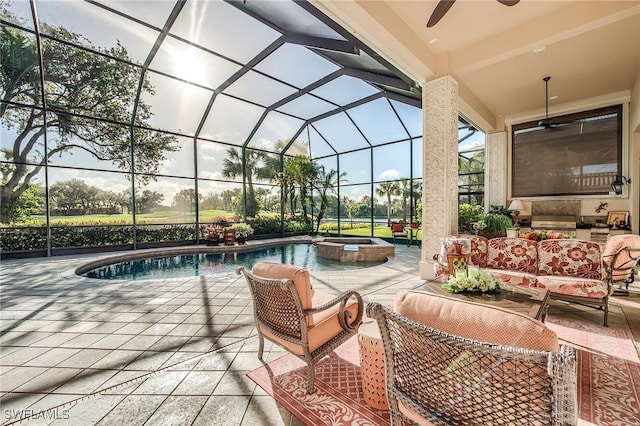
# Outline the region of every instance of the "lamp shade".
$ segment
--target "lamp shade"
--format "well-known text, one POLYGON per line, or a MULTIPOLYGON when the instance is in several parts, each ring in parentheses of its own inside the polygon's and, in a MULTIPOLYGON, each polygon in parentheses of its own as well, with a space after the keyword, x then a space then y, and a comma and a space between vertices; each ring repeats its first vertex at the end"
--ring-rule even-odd
POLYGON ((515 199, 513 200, 512 200, 508 208, 508 210, 515 211, 522 211, 526 209, 526 206, 523 201, 515 199))

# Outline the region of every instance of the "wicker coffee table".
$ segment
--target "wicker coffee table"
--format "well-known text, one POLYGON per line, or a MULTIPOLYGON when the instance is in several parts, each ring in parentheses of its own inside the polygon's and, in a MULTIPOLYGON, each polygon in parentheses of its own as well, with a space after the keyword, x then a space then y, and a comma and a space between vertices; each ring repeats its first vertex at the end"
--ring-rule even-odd
POLYGON ((505 284, 501 284, 502 292, 492 294, 474 293, 451 293, 441 287, 446 282, 446 278, 440 277, 435 280, 429 281, 415 288, 415 290, 420 290, 435 294, 453 297, 473 302, 486 304, 499 307, 524 314, 539 320, 544 321, 548 307, 550 294, 550 290, 542 288, 537 288, 518 286, 512 286, 505 284))

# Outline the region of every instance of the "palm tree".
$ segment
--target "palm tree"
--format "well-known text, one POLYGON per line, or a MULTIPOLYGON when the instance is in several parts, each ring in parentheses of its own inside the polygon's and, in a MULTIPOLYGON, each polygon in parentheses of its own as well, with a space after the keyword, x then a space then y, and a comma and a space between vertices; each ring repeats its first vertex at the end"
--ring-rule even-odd
POLYGON ((410 192, 410 187, 409 183, 410 181, 406 178, 405 178, 399 182, 398 190, 401 198, 402 204, 403 220, 406 224, 407 220, 407 215, 409 204, 410 192))
POLYGON ((384 182, 379 184, 378 188, 376 188, 376 194, 382 197, 387 196, 387 216, 389 225, 391 221, 391 198, 398 193, 399 188, 397 182, 384 182))
POLYGON ((308 157, 304 155, 298 155, 286 161, 284 165, 283 178, 288 180, 289 184, 293 183, 298 190, 302 213, 302 219, 308 224, 310 224, 307 209, 310 197, 309 190, 318 173, 318 166, 308 157))
MULTIPOLYGON (((254 191, 253 182, 254 175, 259 177, 260 171, 259 171, 264 159, 264 153, 250 149, 245 149, 245 176, 247 184, 246 205, 246 216, 253 217, 259 212, 259 203, 254 191)), ((222 174, 226 178, 233 179, 243 176, 243 170, 242 155, 240 151, 233 146, 227 150, 227 156, 224 160, 222 174)))
POLYGON ((327 173, 324 166, 320 166, 314 183, 314 187, 319 193, 320 199, 320 203, 316 219, 316 234, 319 230, 320 223, 324 216, 329 205, 329 192, 335 193, 341 179, 346 176, 346 172, 341 173, 339 176, 336 170, 332 169, 327 173))

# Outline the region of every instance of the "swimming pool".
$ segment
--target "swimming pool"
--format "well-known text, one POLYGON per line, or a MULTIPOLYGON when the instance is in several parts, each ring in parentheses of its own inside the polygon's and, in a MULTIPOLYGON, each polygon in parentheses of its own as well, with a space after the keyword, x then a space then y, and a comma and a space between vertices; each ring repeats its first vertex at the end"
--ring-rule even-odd
POLYGON ((317 256, 317 248, 312 244, 289 244, 272 247, 259 248, 255 250, 239 252, 235 251, 211 253, 200 253, 180 254, 121 261, 112 264, 101 266, 80 274, 85 277, 101 279, 122 280, 140 280, 182 278, 203 275, 213 275, 232 272, 240 265, 250 270, 254 264, 261 261, 272 261, 304 267, 312 271, 338 271, 358 269, 380 265, 386 261, 349 262, 327 259, 317 256))

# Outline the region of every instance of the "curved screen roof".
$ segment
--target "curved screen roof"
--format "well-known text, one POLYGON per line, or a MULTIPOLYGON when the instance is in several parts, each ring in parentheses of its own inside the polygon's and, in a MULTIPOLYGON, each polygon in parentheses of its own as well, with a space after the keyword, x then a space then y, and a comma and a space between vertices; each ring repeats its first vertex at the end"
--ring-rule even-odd
MULTIPOLYGON (((2 24, 20 27, 27 33, 41 33, 43 47, 50 43, 63 43, 72 48, 108 55, 120 44, 127 54, 113 59, 127 63, 146 75, 154 88, 154 93, 140 96, 153 115, 146 121, 152 128, 182 136, 287 154, 291 146, 307 146, 310 155, 318 157, 407 140, 421 136, 421 93, 410 80, 308 3, 303 1, 146 1, 79 0, 59 2, 35 0, 35 15, 26 0, 8 2, 3 0, 0 4, 10 12, 2 14, 2 24), (38 26, 34 25, 32 16, 38 16, 38 26)), ((130 110, 139 117, 146 112, 136 109, 139 99, 134 99, 130 110)))

